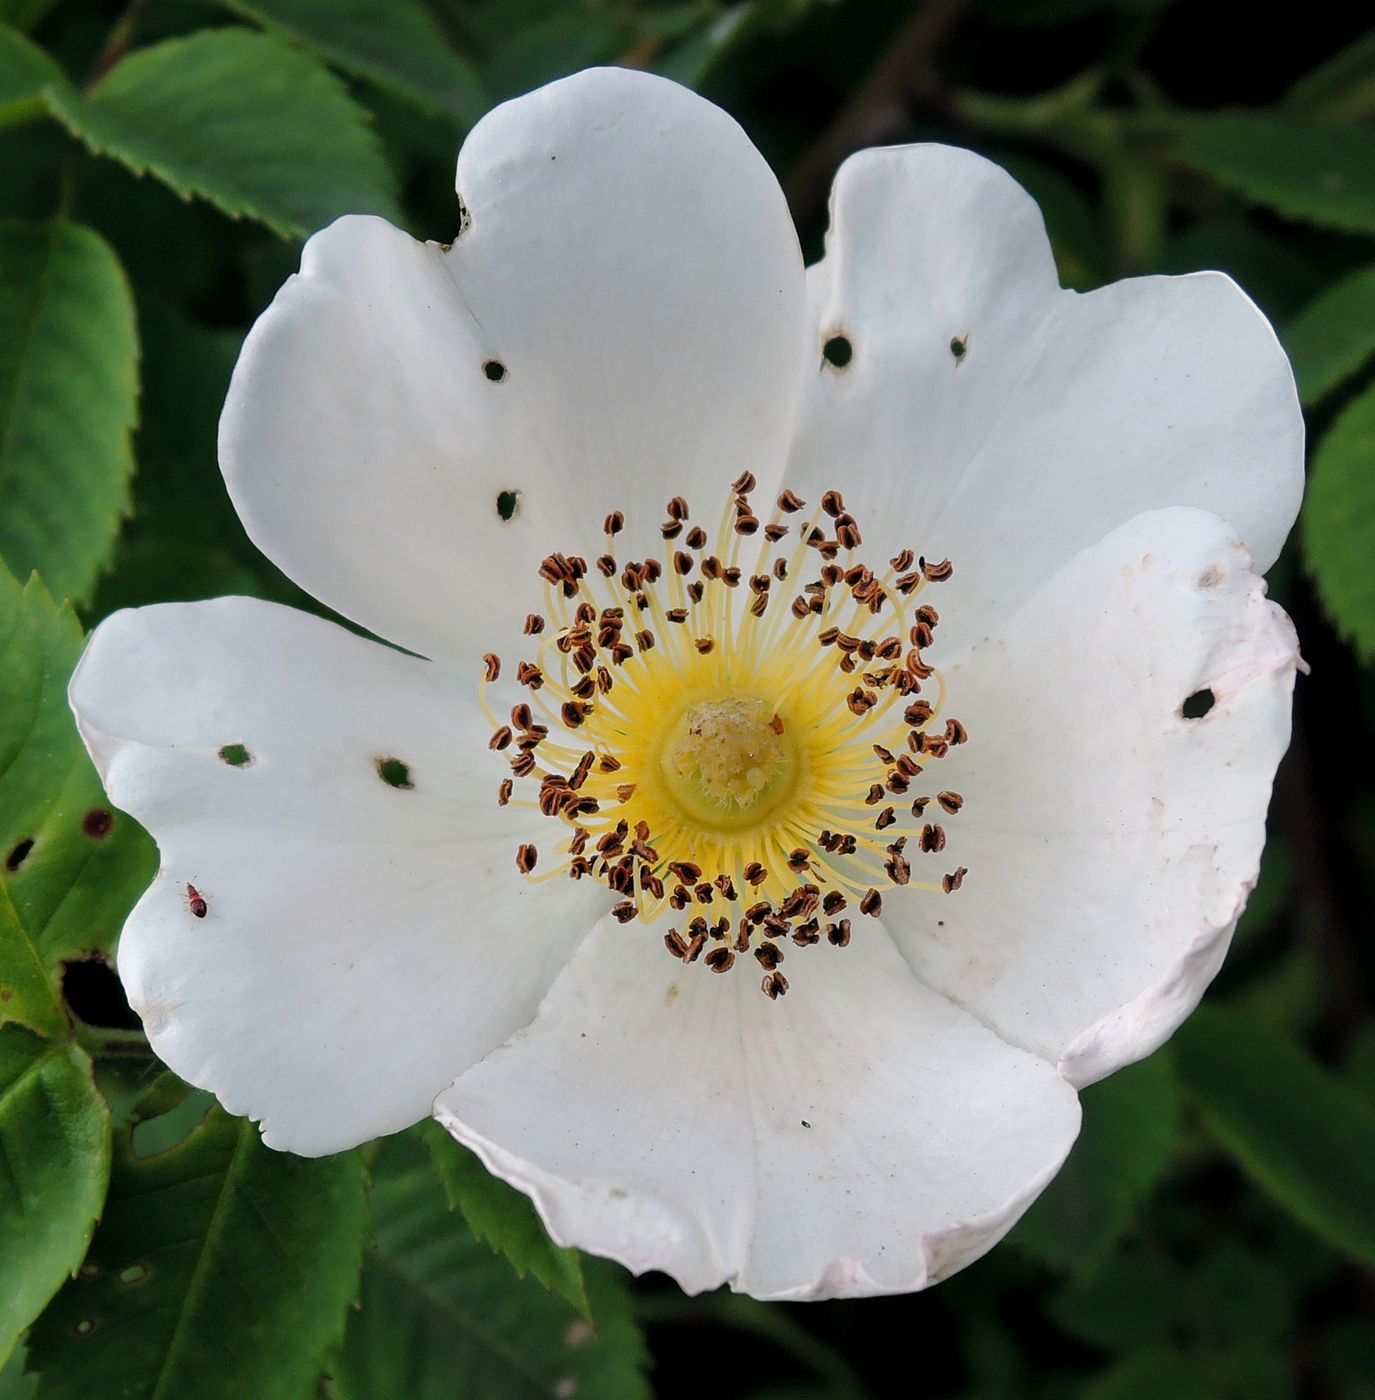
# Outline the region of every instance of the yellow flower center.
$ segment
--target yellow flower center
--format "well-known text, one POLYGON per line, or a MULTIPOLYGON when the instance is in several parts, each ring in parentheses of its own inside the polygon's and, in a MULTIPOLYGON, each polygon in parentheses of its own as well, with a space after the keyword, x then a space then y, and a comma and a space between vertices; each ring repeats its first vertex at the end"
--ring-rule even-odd
MULTIPOLYGON (((852 914, 879 915, 885 888, 958 890, 965 869, 914 882, 909 859, 945 847, 941 816, 957 813, 964 799, 920 780, 929 765, 967 737, 959 721, 943 717, 944 681, 922 657, 939 620, 935 609, 917 600, 927 585, 950 577, 949 561, 933 565, 902 549, 879 574, 855 558, 862 539, 838 492, 827 492, 811 522, 795 527, 804 502, 785 490, 766 524, 750 508, 751 476, 737 480, 715 541, 691 524, 687 502, 675 497, 660 532, 672 545, 671 559, 618 562, 613 552, 625 522, 618 511, 606 517, 606 553, 594 562, 557 553, 543 560, 544 610, 526 619, 537 652, 517 666, 515 678, 528 694, 495 727, 490 747, 507 755, 513 774, 499 785, 498 803, 527 802, 555 821, 557 860, 543 860, 534 843, 519 847, 516 865, 530 879, 594 879, 618 895, 611 912, 620 920, 672 923, 662 937, 673 956, 725 973, 748 953, 764 968, 763 991, 775 998, 787 990, 783 947, 849 943, 852 914)), ((488 653, 482 698, 503 673, 500 658, 488 653)))

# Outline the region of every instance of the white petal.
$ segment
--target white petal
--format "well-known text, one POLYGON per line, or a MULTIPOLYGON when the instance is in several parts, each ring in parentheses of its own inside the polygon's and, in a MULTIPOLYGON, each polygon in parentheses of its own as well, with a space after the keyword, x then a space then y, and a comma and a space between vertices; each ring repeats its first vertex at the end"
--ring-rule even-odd
POLYGON ((826 258, 809 271, 809 296, 817 344, 842 331, 853 343, 853 358, 842 371, 815 359, 787 479, 803 497, 835 484, 870 534, 877 521, 930 558, 952 558, 961 587, 941 605, 953 625, 979 630, 1006 613, 1067 557, 1144 510, 1177 505, 1200 507, 1231 521, 1263 571, 1273 562, 1297 512, 1302 489, 1303 425, 1289 364, 1263 314, 1221 273, 1133 279, 1084 295, 1060 289, 1039 210, 1007 174, 973 153, 936 145, 865 151, 843 165, 834 188, 826 258), (950 349, 955 338, 966 346, 960 359, 950 349))
POLYGON ((555 1239, 618 1259, 633 1270, 663 1269, 691 1293, 726 1283, 760 1297, 802 1299, 907 1291, 931 1283, 979 1256, 1001 1237, 1056 1171, 1078 1130, 1076 1096, 1042 1059, 1018 1052, 911 977, 884 931, 869 921, 844 951, 823 944, 785 957, 790 991, 775 1003, 762 996, 754 963, 721 976, 670 960, 655 931, 604 921, 557 980, 533 1024, 459 1079, 436 1103, 436 1115, 494 1170, 531 1196, 555 1239))
POLYGON ((424 1118, 435 1092, 531 1016, 554 975, 606 905, 606 891, 571 893, 567 880, 533 887, 515 871, 514 849, 543 818, 495 807, 499 776, 465 691, 436 666, 369 642, 319 619, 255 599, 230 598, 117 613, 98 627, 71 683, 72 707, 113 802, 142 821, 160 843, 162 870, 126 923, 118 951, 119 974, 157 1052, 184 1079, 214 1091, 229 1110, 262 1120, 269 1144, 311 1155, 338 1150, 424 1118), (375 761, 388 756, 408 763, 412 789, 391 787, 380 778, 375 761), (247 747, 252 763, 234 768, 218 756, 231 743, 247 747), (207 917, 193 917, 185 894, 189 882, 207 899, 207 917))
POLYGON ((450 250, 418 243, 378 219, 345 218, 308 242, 301 267, 247 337, 221 422, 221 460, 234 502, 255 542, 306 590, 379 634, 425 655, 455 657, 496 647, 541 599, 535 567, 550 550, 597 554, 605 514, 626 510, 652 551, 667 499, 682 492, 716 520, 726 485, 746 467, 776 482, 790 437, 806 341, 804 280, 798 243, 776 179, 732 118, 680 86, 641 73, 596 69, 498 107, 471 132, 460 157, 457 182, 468 222, 450 250), (499 519, 497 496, 520 492, 515 518, 499 519), (505 378, 490 382, 487 362, 499 362, 505 378))
POLYGON ((1201 512, 1178 509, 1145 514, 1076 557, 992 635, 948 668, 948 709, 969 727, 969 742, 927 769, 929 781, 964 795, 964 809, 948 822, 944 869, 970 869, 961 891, 885 902, 885 916, 917 974, 1013 1040, 1056 1061, 1071 1081, 1082 1086, 1158 1047, 1193 1008, 1221 963, 1237 918, 1256 879, 1273 772, 1288 743, 1297 643, 1290 620, 1271 602, 1228 526, 1201 512), (1205 717, 1183 718, 1182 702, 1206 688, 1215 698, 1205 717))

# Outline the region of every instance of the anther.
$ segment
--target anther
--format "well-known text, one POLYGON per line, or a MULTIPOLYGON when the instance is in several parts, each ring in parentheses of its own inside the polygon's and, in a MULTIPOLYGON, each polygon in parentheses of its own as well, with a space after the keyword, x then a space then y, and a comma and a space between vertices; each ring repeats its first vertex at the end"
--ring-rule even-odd
POLYGON ((518 848, 516 854, 516 867, 521 874, 528 875, 533 871, 537 863, 538 855, 536 845, 529 843, 523 843, 518 848))
POLYGON ((882 896, 878 890, 871 888, 865 893, 860 902, 859 908, 861 913, 868 916, 877 917, 882 913, 882 896))
POLYGON ((946 812, 953 815, 959 812, 963 804, 963 799, 960 794, 950 791, 942 791, 937 794, 937 801, 946 812))
POLYGON ((615 535, 623 529, 625 520, 624 514, 619 511, 614 511, 606 516, 604 523, 604 532, 609 535, 615 535))
POLYGON ((938 824, 926 824, 921 831, 919 841, 920 849, 926 853, 934 853, 943 850, 946 843, 944 828, 938 824))
POLYGON ((504 750, 511 744, 514 736, 511 729, 507 726, 500 726, 489 739, 489 749, 496 751, 504 750))
POLYGON ((795 513, 805 507, 805 501, 794 493, 790 488, 782 492, 777 499, 778 508, 785 513, 795 513))
POLYGON ((747 470, 732 484, 732 491, 738 494, 747 493, 754 490, 757 484, 755 476, 747 470))
POLYGON ((937 563, 931 563, 921 560, 921 570, 927 582, 942 582, 949 579, 953 573, 953 566, 950 560, 947 558, 937 563))
POLYGON ((705 964, 713 973, 725 973, 734 965, 735 955, 729 948, 723 946, 714 948, 706 956, 704 960, 705 964))
POLYGON ((508 778, 502 780, 498 787, 498 805, 503 807, 507 805, 513 792, 514 787, 514 783, 512 779, 508 778))
POLYGON ((772 1000, 776 1000, 786 993, 789 984, 785 976, 779 971, 774 970, 766 975, 761 984, 762 991, 772 1000))
POLYGON ((530 613, 526 618, 523 631, 525 635, 536 635, 543 632, 545 624, 543 617, 538 614, 530 613))
POLYGON ((960 888, 967 873, 967 869, 961 866, 951 873, 942 876, 942 888, 945 893, 952 893, 960 888))
POLYGON ((851 927, 849 919, 842 919, 828 927, 827 932, 828 942, 837 947, 847 947, 851 937, 851 927))

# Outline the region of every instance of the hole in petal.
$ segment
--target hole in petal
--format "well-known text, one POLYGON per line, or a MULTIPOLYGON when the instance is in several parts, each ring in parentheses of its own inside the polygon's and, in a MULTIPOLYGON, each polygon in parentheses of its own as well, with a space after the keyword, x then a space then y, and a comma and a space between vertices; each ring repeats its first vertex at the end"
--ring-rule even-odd
POLYGON ((521 493, 516 490, 505 490, 498 493, 496 500, 496 507, 499 518, 504 521, 509 521, 515 516, 520 502, 521 493))
POLYGON ((252 763, 253 757, 250 751, 242 743, 233 743, 221 747, 218 752, 218 757, 226 764, 233 767, 246 767, 252 763))
POLYGON ((138 1031, 142 1023, 130 1006, 118 976, 103 955, 94 955, 83 959, 64 962, 62 977, 62 993, 67 1006, 75 1016, 88 1025, 110 1029, 138 1031))
POLYGON ((953 337, 949 344, 949 351, 957 364, 962 361, 968 351, 968 337, 953 337))
POLYGON ((835 334, 826 339, 822 348, 823 358, 827 364, 836 369, 843 369, 849 365, 853 356, 853 346, 848 337, 842 334, 835 334))
POLYGON ((1180 710, 1181 717, 1187 720, 1201 719, 1209 713, 1216 702, 1216 698, 1212 690, 1208 688, 1202 688, 1189 696, 1183 703, 1180 710))
POLYGON ((84 834, 93 839, 101 839, 108 835, 113 825, 113 814, 105 809, 96 808, 88 811, 82 819, 82 829, 84 834))
POLYGON ((33 848, 34 844, 33 838, 24 838, 16 844, 9 854, 6 860, 6 869, 10 874, 18 871, 33 848))
POLYGON ((397 758, 388 756, 376 758, 376 769, 383 782, 394 788, 406 790, 412 789, 414 785, 411 779, 409 766, 403 761, 397 758))
POLYGON ((455 241, 463 236, 471 226, 472 216, 460 193, 457 200, 458 206, 458 225, 455 237, 455 241))
POLYGON ((503 363, 496 359, 487 359, 483 365, 483 370, 487 379, 494 383, 500 383, 506 378, 507 372, 503 363))

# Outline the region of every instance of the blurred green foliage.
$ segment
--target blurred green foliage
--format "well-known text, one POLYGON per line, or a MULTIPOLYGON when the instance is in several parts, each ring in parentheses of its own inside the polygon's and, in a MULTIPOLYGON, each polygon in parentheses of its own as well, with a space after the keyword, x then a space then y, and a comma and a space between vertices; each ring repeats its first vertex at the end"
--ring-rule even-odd
POLYGON ((1375 893, 1375 640, 1375 36, 1359 6, 1314 2, 1298 11, 1214 0, 65 0, 0 1, 0 570, 0 1400, 34 1397, 567 1397, 711 1396, 757 1400, 919 1396, 1375 1400, 1375 956, 1368 930, 1375 893), (296 262, 301 237, 344 210, 374 210, 441 241, 455 232, 452 164, 463 133, 493 102, 602 61, 647 67, 699 88, 736 114, 781 175, 809 253, 819 252, 827 189, 838 162, 862 144, 946 139, 1004 162, 1041 203, 1065 284, 1085 290, 1122 275, 1217 266, 1233 274, 1269 314, 1291 354, 1310 422, 1314 479, 1299 532, 1271 579, 1298 624, 1314 677, 1300 686, 1295 745, 1281 773, 1265 870, 1212 1001, 1163 1052, 1085 1092, 1086 1128, 1065 1171, 1003 1247, 930 1295, 793 1308, 726 1296, 695 1299, 548 1244, 526 1204, 430 1129, 315 1164, 279 1156, 156 1064, 107 959, 156 858, 145 836, 106 806, 63 702, 83 631, 116 606, 244 591, 314 607, 248 545, 217 478, 214 425, 242 334, 296 262))

